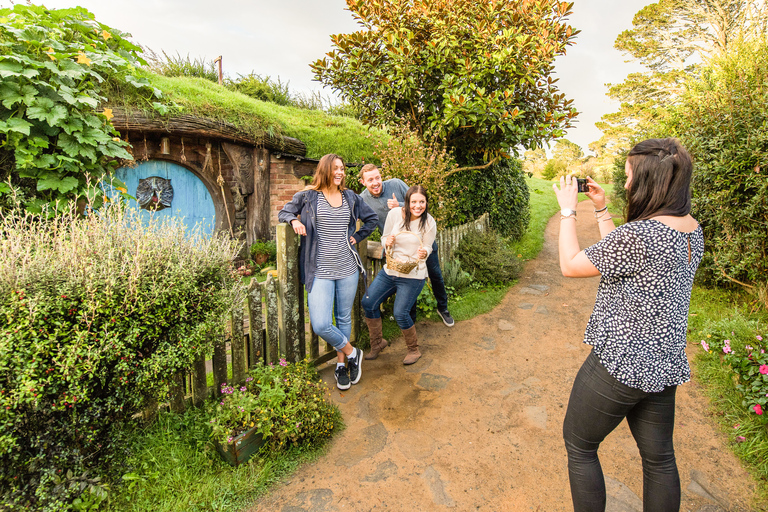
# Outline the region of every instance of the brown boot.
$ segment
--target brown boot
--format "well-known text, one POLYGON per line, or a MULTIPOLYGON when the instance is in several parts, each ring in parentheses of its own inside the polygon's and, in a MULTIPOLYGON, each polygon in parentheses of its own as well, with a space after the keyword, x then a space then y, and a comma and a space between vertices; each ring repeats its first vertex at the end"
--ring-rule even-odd
POLYGON ((406 330, 401 330, 405 339, 405 342, 407 346, 407 353, 403 363, 405 365, 409 365, 418 361, 421 356, 417 343, 417 336, 415 326, 413 326, 406 330))
POLYGON ((369 332, 371 349, 368 353, 364 355, 364 359, 371 360, 378 358, 379 352, 388 346, 388 342, 382 336, 382 318, 365 318, 365 319, 369 332))

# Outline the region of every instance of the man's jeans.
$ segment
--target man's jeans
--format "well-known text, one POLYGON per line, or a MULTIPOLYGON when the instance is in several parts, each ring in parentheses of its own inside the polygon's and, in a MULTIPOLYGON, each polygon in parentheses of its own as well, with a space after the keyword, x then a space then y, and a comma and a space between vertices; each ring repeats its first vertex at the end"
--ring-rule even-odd
POLYGON ((674 454, 673 438, 676 386, 670 386, 657 393, 649 393, 626 386, 611 376, 592 351, 579 371, 573 385, 563 426, 563 432, 568 458, 569 477, 574 508, 575 512, 605 511, 606 495, 604 478, 597 454, 598 447, 605 437, 617 427, 625 417, 639 449, 643 467, 643 504, 645 512, 659 512, 678 511, 680 504, 680 482, 674 454))
POLYGON ((362 301, 362 305, 366 318, 380 318, 380 306, 391 295, 396 294, 394 304, 394 317, 399 327, 404 330, 409 329, 415 323, 410 314, 410 310, 415 304, 426 280, 389 276, 383 268, 376 276, 362 301))
POLYGON ((359 275, 357 271, 349 277, 335 280, 315 278, 311 290, 308 294, 308 307, 313 330, 320 337, 339 351, 347 344, 351 334, 352 316, 352 310, 357 290, 359 275), (336 326, 333 325, 333 317, 336 321, 336 326))
MULTIPOLYGON (((426 262, 427 271, 433 294, 437 303, 437 307, 438 311, 445 312, 448 308, 448 296, 445 287, 438 256, 438 245, 433 241, 432 251, 426 262)), ((411 320, 415 323, 417 316, 417 307, 415 301, 410 311, 411 320)))

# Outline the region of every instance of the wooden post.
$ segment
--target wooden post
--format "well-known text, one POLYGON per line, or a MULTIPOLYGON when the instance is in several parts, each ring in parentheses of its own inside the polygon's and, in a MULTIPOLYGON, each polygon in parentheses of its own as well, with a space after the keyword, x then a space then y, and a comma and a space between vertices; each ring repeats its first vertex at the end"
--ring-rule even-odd
MULTIPOLYGON (((365 293, 365 283, 362 274, 358 281, 358 289, 353 306, 352 321, 352 329, 351 336, 353 341, 357 342, 361 339, 362 327, 364 320, 364 312, 361 303, 365 293)), ((367 240, 362 240, 358 245, 357 249, 363 266, 367 273, 368 262, 367 251, 367 240)), ((362 223, 358 221, 358 229, 362 223)))
POLYGON ((216 334, 216 339, 214 343, 213 365, 214 387, 213 394, 217 397, 221 395, 221 385, 227 381, 227 358, 225 340, 223 334, 216 334))
POLYGON ((270 199, 270 154, 268 150, 256 148, 253 153, 254 173, 253 171, 254 187, 254 193, 248 197, 246 226, 248 233, 253 233, 254 238, 266 240, 271 238, 270 233, 270 222, 271 218, 270 199))
POLYGON ((182 372, 179 372, 173 376, 170 386, 169 395, 170 393, 170 407, 172 412, 179 413, 184 412, 186 408, 184 389, 184 381, 185 377, 182 372))
POLYGON ((276 226, 277 242, 277 264, 279 297, 278 308, 280 345, 285 347, 286 358, 290 362, 297 362, 303 359, 306 354, 304 326, 303 318, 299 314, 299 301, 303 301, 303 288, 300 283, 299 276, 299 238, 288 223, 283 223, 276 226))
POLYGON ((239 384, 244 382, 245 376, 247 369, 247 350, 243 330, 243 303, 239 301, 233 306, 231 313, 231 329, 232 337, 230 346, 233 374, 233 382, 239 384))
POLYGON ((248 290, 247 296, 249 323, 249 355, 248 362, 250 367, 254 366, 262 359, 264 348, 264 334, 262 312, 262 301, 261 286, 255 278, 251 280, 248 290))
POLYGON ((277 283, 270 273, 265 283, 267 322, 267 336, 268 340, 267 345, 267 361, 273 363, 277 363, 281 355, 280 348, 280 342, 278 334, 278 317, 277 313, 278 303, 277 283))
POLYGON ((200 406, 208 396, 206 368, 206 357, 201 355, 196 358, 193 364, 192 381, 193 404, 196 406, 200 406))

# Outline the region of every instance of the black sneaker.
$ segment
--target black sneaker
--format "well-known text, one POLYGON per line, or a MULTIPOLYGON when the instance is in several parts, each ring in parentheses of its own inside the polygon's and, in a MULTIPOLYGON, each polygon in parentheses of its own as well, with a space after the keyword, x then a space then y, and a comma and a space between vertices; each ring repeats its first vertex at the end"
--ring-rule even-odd
POLYGON ((356 349, 357 355, 354 359, 348 359, 349 378, 352 384, 356 384, 359 382, 362 372, 361 368, 361 364, 363 359, 363 351, 358 348, 356 349))
POLYGON ((337 387, 341 390, 345 390, 350 388, 350 381, 347 370, 346 366, 337 366, 334 375, 337 383, 337 387))
POLYGON ((453 327, 455 323, 454 319, 448 311, 441 311, 437 310, 438 314, 441 318, 444 324, 448 327, 453 327))

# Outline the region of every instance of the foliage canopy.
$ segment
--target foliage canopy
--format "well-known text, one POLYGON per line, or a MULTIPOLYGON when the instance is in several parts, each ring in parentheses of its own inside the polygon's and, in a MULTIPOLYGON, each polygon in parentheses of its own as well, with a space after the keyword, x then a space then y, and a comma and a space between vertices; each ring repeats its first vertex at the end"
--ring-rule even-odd
POLYGON ((326 57, 311 64, 316 80, 333 88, 357 108, 365 121, 374 125, 407 125, 421 136, 431 133, 444 142, 461 164, 494 159, 520 146, 537 147, 544 141, 559 137, 578 113, 560 92, 552 75, 554 58, 565 53, 578 32, 565 23, 573 3, 548 0, 479 2, 472 0, 347 0, 347 6, 363 29, 351 34, 331 36, 334 49, 326 57))

